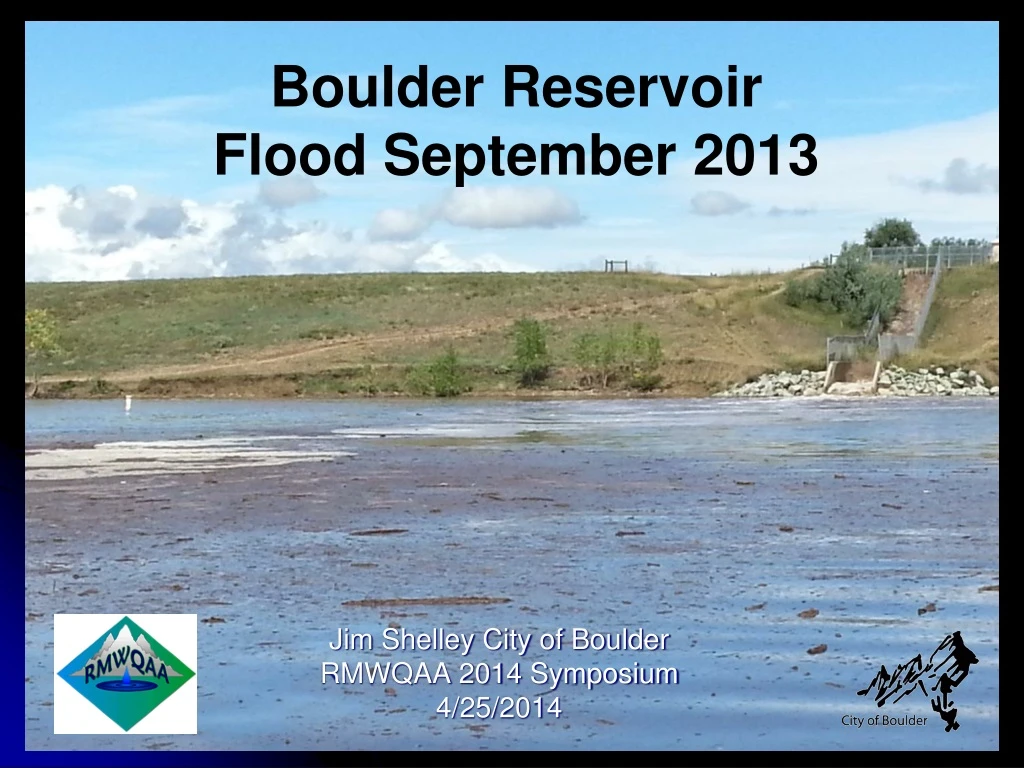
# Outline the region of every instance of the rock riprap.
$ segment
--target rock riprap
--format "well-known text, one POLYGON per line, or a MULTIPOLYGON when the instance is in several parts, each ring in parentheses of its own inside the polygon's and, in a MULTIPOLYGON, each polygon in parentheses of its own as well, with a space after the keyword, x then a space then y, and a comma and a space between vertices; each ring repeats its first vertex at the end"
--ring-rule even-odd
POLYGON ((896 366, 890 366, 882 372, 879 379, 879 395, 907 396, 999 396, 999 386, 989 387, 982 375, 973 370, 965 370, 961 368, 950 370, 938 367, 909 370, 896 366))
MULTIPOLYGON (((910 370, 897 366, 889 366, 880 373, 877 395, 902 397, 921 396, 999 396, 999 386, 988 386, 983 377, 975 371, 959 368, 948 370, 941 367, 924 368, 910 370)), ((829 393, 824 390, 826 371, 810 371, 805 369, 798 373, 788 372, 764 374, 754 380, 716 394, 715 397, 796 397, 805 396, 869 394, 866 382, 837 383, 830 386, 829 393)))

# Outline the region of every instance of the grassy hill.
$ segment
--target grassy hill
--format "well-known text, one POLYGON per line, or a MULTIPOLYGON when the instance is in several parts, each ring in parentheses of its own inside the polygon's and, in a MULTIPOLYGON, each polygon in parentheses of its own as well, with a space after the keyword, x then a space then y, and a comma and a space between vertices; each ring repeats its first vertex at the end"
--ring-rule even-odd
MULTIPOLYGON (((263 277, 87 283, 26 284, 26 307, 48 309, 57 319, 63 353, 37 368, 43 377, 40 395, 96 396, 130 392, 153 396, 324 396, 405 392, 409 371, 453 345, 470 372, 474 394, 502 394, 518 389, 508 369, 512 349, 510 327, 517 318, 532 317, 547 325, 555 371, 542 390, 577 390, 579 378, 570 350, 579 333, 625 327, 639 320, 660 337, 666 360, 661 370, 668 393, 700 396, 772 369, 823 367, 825 336, 851 332, 836 315, 787 306, 781 296, 788 274, 709 277, 579 272, 523 274, 406 274, 263 277)), ((998 360, 997 317, 966 333, 962 319, 981 305, 998 307, 998 273, 966 277, 955 271, 945 280, 931 335, 942 354, 998 360)))
POLYGON ((974 368, 993 381, 998 383, 999 367, 999 264, 959 268, 948 271, 942 278, 938 286, 935 299, 922 335, 922 348, 909 363, 921 360, 925 363, 940 365, 964 365, 974 368))

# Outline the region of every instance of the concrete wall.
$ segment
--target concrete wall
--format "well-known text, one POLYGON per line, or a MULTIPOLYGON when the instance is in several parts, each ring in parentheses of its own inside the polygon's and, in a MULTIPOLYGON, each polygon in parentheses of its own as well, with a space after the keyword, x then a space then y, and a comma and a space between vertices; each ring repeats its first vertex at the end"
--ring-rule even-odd
POLYGON ((860 382, 866 379, 871 379, 871 392, 877 391, 877 383, 881 369, 881 362, 865 362, 833 361, 827 365, 824 389, 827 393, 833 383, 851 383, 860 382))
POLYGON ((913 334, 904 334, 900 335, 892 334, 880 334, 878 337, 878 360, 884 363, 899 355, 907 354, 915 349, 917 340, 913 334))
POLYGON ((828 338, 826 344, 826 364, 838 361, 851 361, 856 359, 859 350, 865 343, 865 337, 861 335, 859 336, 841 336, 828 338))

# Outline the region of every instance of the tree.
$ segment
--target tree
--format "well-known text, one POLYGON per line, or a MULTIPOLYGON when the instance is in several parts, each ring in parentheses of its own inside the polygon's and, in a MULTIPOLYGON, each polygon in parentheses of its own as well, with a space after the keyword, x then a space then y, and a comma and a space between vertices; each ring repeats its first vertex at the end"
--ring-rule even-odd
POLYGON ((848 257, 852 259, 862 260, 866 260, 868 256, 868 246, 861 243, 851 243, 844 241, 840 249, 840 257, 848 257))
POLYGON ((891 218, 886 218, 865 231, 864 245, 869 248, 906 247, 921 245, 921 238, 910 221, 891 218))
POLYGON ((58 338, 57 322, 46 309, 34 309, 25 311, 25 361, 26 369, 33 365, 33 379, 35 387, 38 388, 39 372, 38 367, 41 362, 51 358, 61 351, 58 338))
POLYGON ((517 321, 513 327, 514 343, 514 358, 512 366, 522 386, 529 386, 544 380, 549 374, 551 363, 547 345, 547 332, 543 325, 535 319, 524 318, 517 321))
POLYGON ((990 242, 984 239, 977 239, 971 238, 967 239, 948 237, 933 238, 931 242, 931 247, 968 247, 987 248, 991 246, 990 242))

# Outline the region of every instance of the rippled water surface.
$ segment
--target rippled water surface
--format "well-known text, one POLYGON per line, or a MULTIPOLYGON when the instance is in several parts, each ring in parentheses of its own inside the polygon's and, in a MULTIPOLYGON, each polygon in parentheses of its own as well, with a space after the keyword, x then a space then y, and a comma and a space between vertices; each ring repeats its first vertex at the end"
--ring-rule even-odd
POLYGON ((200 625, 199 736, 139 737, 138 748, 390 749, 561 748, 604 749, 993 749, 998 747, 998 401, 823 399, 786 401, 450 402, 301 402, 135 401, 129 415, 120 401, 26 402, 26 616, 27 737, 30 748, 95 748, 124 741, 52 735, 52 613, 192 613, 225 621, 200 625), (960 729, 947 734, 924 694, 879 707, 858 693, 878 671, 930 652, 955 630, 980 660, 955 692, 960 729), (512 628, 535 637, 527 656, 475 647, 468 661, 522 665, 520 684, 459 686, 457 653, 382 649, 379 635, 390 623, 415 631, 512 628), (348 654, 348 660, 449 662, 454 685, 321 684, 321 662, 342 660, 329 646, 342 627, 375 635, 375 649, 348 654), (435 711, 445 695, 560 696, 560 718, 447 720, 435 711), (676 685, 562 685, 555 693, 530 678, 533 663, 555 668, 657 666, 677 669, 676 685), (639 627, 672 636, 660 651, 542 651, 538 637, 559 628, 612 632, 639 627), (927 716, 923 726, 844 727, 843 716, 927 716), (455 598, 497 597, 505 602, 466 606, 455 598), (367 601, 432 599, 432 603, 391 606, 367 601))

